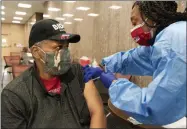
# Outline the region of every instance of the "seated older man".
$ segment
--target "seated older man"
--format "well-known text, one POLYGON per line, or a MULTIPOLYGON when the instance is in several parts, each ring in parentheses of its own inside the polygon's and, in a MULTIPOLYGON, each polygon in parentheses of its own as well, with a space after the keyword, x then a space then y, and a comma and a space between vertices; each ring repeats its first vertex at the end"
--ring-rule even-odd
POLYGON ((1 127, 9 129, 10 128, 20 129, 35 128, 88 128, 86 127, 95 128, 106 128, 106 120, 102 103, 101 99, 92 81, 84 83, 83 76, 83 72, 81 66, 78 64, 72 64, 70 58, 70 52, 68 48, 69 43, 75 43, 80 40, 80 36, 75 34, 67 34, 60 23, 56 21, 51 19, 43 20, 36 23, 32 28, 30 34, 29 41, 29 45, 32 54, 35 61, 35 65, 11 82, 4 88, 2 92, 1 111, 2 111, 1 116, 2 120, 1 123, 1 127))

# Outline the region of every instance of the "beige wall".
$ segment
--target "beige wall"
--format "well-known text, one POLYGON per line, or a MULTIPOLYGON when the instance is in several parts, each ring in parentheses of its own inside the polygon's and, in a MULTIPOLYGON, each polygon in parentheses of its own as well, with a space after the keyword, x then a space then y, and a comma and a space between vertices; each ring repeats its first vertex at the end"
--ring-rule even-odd
POLYGON ((7 55, 6 56, 10 55, 10 52, 18 52, 22 49, 20 48, 18 48, 13 45, 19 43, 20 43, 24 45, 25 47, 25 43, 24 39, 25 35, 24 30, 24 25, 16 24, 3 24, 1 25, 2 29, 1 27, 2 34, 2 38, 5 38, 6 39, 8 44, 12 46, 8 48, 2 48, 2 56, 3 56, 7 55))
POLYGON ((187 1, 184 1, 180 0, 182 1, 177 1, 178 5, 178 10, 176 11, 183 12, 185 10, 187 3, 187 1))
POLYGON ((100 60, 105 56, 110 55, 118 51, 125 50, 127 50, 131 48, 136 47, 136 44, 132 42, 130 35, 131 24, 130 21, 130 13, 132 2, 96 2, 92 1, 88 2, 84 1, 78 1, 80 2, 73 3, 73 4, 61 2, 61 4, 52 2, 49 2, 49 6, 54 6, 61 7, 62 11, 61 13, 55 13, 49 12, 49 14, 54 17, 53 18, 58 16, 58 17, 62 16, 63 13, 72 13, 76 16, 73 17, 83 18, 84 20, 80 22, 73 21, 73 18, 69 18, 65 21, 69 21, 74 23, 71 25, 66 25, 64 24, 65 29, 69 32, 78 33, 81 35, 81 39, 80 43, 71 45, 71 49, 74 57, 78 58, 84 55, 86 55, 92 58, 97 58, 95 59, 100 60), (86 6, 91 8, 92 9, 87 12, 83 13, 80 11, 72 11, 77 7, 79 6, 86 6), (109 6, 115 4, 122 6, 123 8, 119 10, 112 10, 108 9, 109 6), (92 12, 100 14, 100 16, 98 17, 88 17, 87 14, 89 13, 92 12))
MULTIPOLYGON (((84 55, 86 55, 92 58, 96 58, 97 60, 101 60, 105 56, 110 55, 118 51, 124 51, 128 50, 137 46, 132 40, 130 33, 130 29, 132 28, 131 24, 130 19, 131 8, 134 1, 99 1, 101 2, 95 1, 78 1, 74 3, 54 2, 50 2, 46 3, 46 12, 53 18, 58 17, 62 17, 62 14, 67 13, 71 13, 75 16, 71 18, 66 18, 66 20, 60 22, 63 23, 67 21, 74 23, 72 25, 68 25, 64 24, 66 31, 74 33, 78 33, 81 35, 81 39, 80 43, 76 44, 72 44, 70 47, 73 53, 72 53, 75 58, 78 58, 84 55), (86 12, 82 11, 78 11, 74 9, 80 6, 84 6, 92 8, 86 12), (47 7, 54 7, 61 8, 62 12, 55 12, 47 11, 47 7), (123 7, 118 10, 112 10, 107 7, 113 5, 119 5, 123 7), (98 17, 88 17, 87 14, 92 12, 100 14, 98 17), (72 19, 76 17, 85 19, 81 22, 77 22, 72 19)), ((178 11, 183 11, 185 7, 185 1, 178 1, 179 6, 178 11)))
POLYGON ((1 28, 2 34, 2 38, 5 38, 6 39, 8 44, 12 46, 7 48, 2 48, 2 56, 3 56, 7 55, 6 56, 10 55, 10 52, 19 52, 23 49, 22 48, 18 48, 14 46, 15 43, 19 43, 23 44, 24 47, 28 47, 28 41, 30 32, 32 25, 31 23, 35 23, 36 20, 35 15, 35 14, 24 24, 2 24, 2 30, 1 28))
POLYGON ((30 31, 33 24, 31 24, 36 22, 36 15, 35 14, 25 23, 24 27, 25 37, 25 42, 27 47, 29 47, 29 44, 28 43, 30 31))
POLYGON ((29 47, 29 37, 31 29, 33 25, 34 24, 38 21, 42 19, 43 19, 43 13, 37 13, 37 12, 31 16, 25 24, 24 27, 25 35, 25 39, 26 47, 29 47))

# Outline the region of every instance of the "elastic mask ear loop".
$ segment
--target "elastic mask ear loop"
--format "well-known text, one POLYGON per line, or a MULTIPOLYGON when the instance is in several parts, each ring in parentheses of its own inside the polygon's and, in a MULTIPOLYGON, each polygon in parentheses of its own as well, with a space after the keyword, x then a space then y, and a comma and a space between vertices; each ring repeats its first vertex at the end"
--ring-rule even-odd
POLYGON ((145 22, 147 22, 148 18, 147 19, 146 17, 145 22))
MULTIPOLYGON (((41 48, 37 46, 44 54, 44 58, 46 61, 46 54, 41 48)), ((46 62, 42 59, 40 57, 40 59, 45 65, 46 62)))
POLYGON ((146 18, 144 23, 143 21, 140 25, 141 25, 141 27, 145 25, 145 22, 147 22, 148 18, 146 18))
MULTIPOLYGON (((133 28, 131 29, 131 33, 132 32, 138 28, 144 26, 145 24, 145 22, 141 22, 143 23, 137 25, 133 28)), ((147 18, 144 20, 147 21, 149 19, 147 18)))

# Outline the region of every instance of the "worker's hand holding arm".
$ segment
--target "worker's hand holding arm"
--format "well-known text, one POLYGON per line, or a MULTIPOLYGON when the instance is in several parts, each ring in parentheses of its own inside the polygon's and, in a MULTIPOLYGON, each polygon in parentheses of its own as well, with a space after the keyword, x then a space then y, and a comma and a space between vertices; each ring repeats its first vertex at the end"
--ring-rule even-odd
POLYGON ((82 67, 84 74, 84 82, 86 83, 90 80, 100 77, 101 75, 104 71, 99 67, 94 68, 87 65, 88 66, 82 67))
POLYGON ((93 82, 94 81, 87 81, 89 82, 85 83, 84 96, 86 100, 88 106, 89 112, 90 110, 91 121, 90 128, 106 128, 106 117, 105 117, 103 104, 100 96, 93 82))
POLYGON ((83 67, 84 75, 84 82, 87 83, 89 81, 98 77, 100 77, 101 82, 102 82, 105 87, 105 88, 109 88, 111 84, 115 79, 116 81, 116 78, 113 73, 109 72, 107 72, 107 73, 103 71, 100 67, 95 68, 87 66, 85 67, 83 67))
POLYGON ((127 75, 150 75, 150 77, 153 73, 153 68, 150 58, 149 58, 151 54, 152 48, 153 47, 146 47, 142 46, 142 47, 135 48, 130 50, 126 52, 119 52, 115 54, 105 58, 102 60, 102 64, 105 65, 106 71, 107 72, 109 71, 113 73, 119 73, 127 75))

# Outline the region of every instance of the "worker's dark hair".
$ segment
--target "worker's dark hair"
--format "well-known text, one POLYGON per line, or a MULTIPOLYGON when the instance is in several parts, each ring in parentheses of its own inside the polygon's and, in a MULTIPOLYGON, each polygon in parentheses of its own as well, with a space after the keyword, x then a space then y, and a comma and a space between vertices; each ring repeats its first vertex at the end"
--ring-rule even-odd
POLYGON ((142 18, 146 25, 152 28, 156 27, 160 27, 164 28, 173 23, 179 21, 187 21, 187 13, 185 10, 182 14, 182 12, 177 12, 177 6, 178 6, 176 2, 174 1, 138 1, 133 4, 132 8, 134 8, 135 5, 138 5, 141 13, 142 18), (145 15, 145 17, 151 20, 157 24, 155 25, 149 25, 145 20, 145 18, 143 18, 143 15, 145 15))

